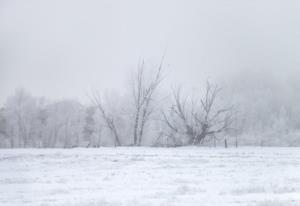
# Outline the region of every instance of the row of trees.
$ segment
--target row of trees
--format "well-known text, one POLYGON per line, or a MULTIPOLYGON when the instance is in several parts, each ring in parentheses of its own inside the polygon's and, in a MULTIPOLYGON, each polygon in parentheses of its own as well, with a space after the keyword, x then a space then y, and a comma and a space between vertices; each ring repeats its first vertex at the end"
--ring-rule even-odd
POLYGON ((115 146, 127 145, 140 146, 145 142, 145 129, 150 130, 150 144, 159 145, 175 146, 192 145, 199 145, 208 139, 215 138, 217 134, 229 130, 233 119, 233 107, 224 108, 222 104, 216 107, 216 101, 220 88, 216 85, 207 82, 205 95, 203 97, 195 96, 190 98, 181 96, 181 88, 173 89, 168 103, 157 106, 157 91, 164 78, 163 69, 163 58, 153 74, 147 73, 144 62, 140 63, 135 74, 133 75, 127 100, 124 101, 126 106, 121 106, 127 113, 114 108, 109 107, 107 99, 103 98, 97 91, 93 91, 90 97, 92 103, 98 110, 106 128, 108 129, 113 139, 115 146), (127 122, 127 131, 124 131, 124 124, 121 123, 127 122), (124 139, 129 139, 123 143, 122 138, 122 134, 126 134, 124 139))
POLYGON ((2 147, 53 147, 60 146, 69 147, 79 141, 82 134, 80 126, 82 124, 83 106, 77 102, 68 100, 52 103, 51 104, 42 98, 37 98, 32 96, 23 89, 18 89, 14 95, 8 99, 5 107, 0 110, 0 121, 1 129, 0 127, 1 138, 0 143, 2 147))
POLYGON ((291 138, 288 134, 293 134, 300 129, 297 110, 287 105, 274 103, 274 98, 268 98, 262 89, 257 90, 262 97, 251 91, 251 96, 246 90, 240 91, 237 96, 232 96, 228 90, 224 91, 218 85, 208 82, 197 92, 188 93, 183 87, 175 87, 169 92, 163 92, 159 89, 166 76, 163 67, 163 58, 155 69, 147 70, 144 61, 140 63, 136 71, 132 76, 129 89, 123 96, 105 93, 94 90, 89 95, 90 105, 83 105, 74 100, 65 100, 52 102, 45 99, 33 96, 23 89, 17 90, 14 95, 8 98, 5 105, 0 110, 0 147, 62 147, 66 148, 75 147, 124 146, 138 146, 145 145, 168 146, 201 145, 205 144, 216 145, 226 139, 243 144, 267 145, 276 142, 278 146, 289 141, 289 145, 297 145, 299 137, 295 135, 291 138))
POLYGON ((127 145, 137 146, 146 145, 166 145, 170 146, 193 145, 198 145, 224 131, 230 127, 232 120, 232 108, 216 107, 216 101, 220 88, 208 82, 206 86, 206 92, 204 96, 183 97, 181 88, 172 90, 171 98, 158 105, 159 95, 158 88, 164 79, 163 58, 155 70, 146 70, 144 61, 140 63, 137 70, 132 77, 130 90, 123 98, 116 95, 105 95, 96 90, 92 91, 89 96, 92 105, 85 106, 74 100, 66 100, 55 102, 50 102, 43 98, 32 97, 25 89, 18 89, 14 95, 9 98, 0 112, 0 146, 5 147, 64 147, 68 148, 80 146, 91 147, 97 147, 104 145, 122 146, 127 145), (115 99, 112 104, 111 98, 115 99))

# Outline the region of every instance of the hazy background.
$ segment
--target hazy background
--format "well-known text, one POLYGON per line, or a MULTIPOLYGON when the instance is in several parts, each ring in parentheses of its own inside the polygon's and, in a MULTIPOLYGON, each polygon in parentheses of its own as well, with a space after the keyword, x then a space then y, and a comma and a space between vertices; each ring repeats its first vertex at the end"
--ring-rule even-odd
POLYGON ((139 58, 145 58, 150 65, 159 61, 164 52, 166 53, 166 66, 169 72, 167 81, 171 83, 177 82, 190 85, 197 85, 208 77, 226 82, 243 77, 251 76, 250 85, 258 81, 263 82, 267 79, 272 79, 273 83, 290 83, 294 88, 299 89, 300 41, 300 2, 296 0, 279 1, 273 0, 225 0, 193 1, 157 0, 147 1, 137 0, 115 1, 111 0, 91 1, 84 1, 50 0, 46 1, 32 0, 21 1, 11 0, 0 0, 0 104, 19 87, 24 87, 33 94, 39 96, 46 96, 53 99, 60 98, 77 98, 82 101, 86 101, 86 92, 91 88, 121 88, 126 84, 128 72, 136 68, 139 58))

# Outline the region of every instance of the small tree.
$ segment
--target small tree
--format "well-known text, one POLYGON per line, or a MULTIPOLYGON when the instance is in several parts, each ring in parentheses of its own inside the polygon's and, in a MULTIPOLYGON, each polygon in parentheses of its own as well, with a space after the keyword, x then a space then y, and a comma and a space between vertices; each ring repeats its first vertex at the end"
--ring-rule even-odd
MULTIPOLYGON (((7 117, 5 115, 5 108, 0 108, 0 147, 4 147, 6 146, 6 142, 8 141, 10 136, 9 133, 9 126, 7 117)), ((11 146, 13 146, 12 144, 11 146)))
POLYGON ((121 144, 119 132, 116 125, 116 117, 110 113, 108 113, 104 106, 104 104, 99 92, 95 91, 92 94, 92 96, 90 98, 93 104, 98 108, 105 123, 105 124, 110 131, 114 138, 114 145, 116 146, 120 146, 123 144, 121 144))
POLYGON ((34 143, 36 135, 36 125, 37 121, 38 103, 37 99, 30 95, 26 90, 22 89, 17 89, 14 95, 8 98, 6 103, 6 107, 8 111, 11 118, 10 120, 12 123, 15 136, 13 141, 15 146, 21 147, 25 147, 34 146, 34 143))
POLYGON ((94 146, 92 141, 92 137, 95 131, 95 122, 94 118, 95 112, 95 107, 89 107, 86 109, 85 124, 83 130, 83 138, 89 142, 87 146, 94 146))

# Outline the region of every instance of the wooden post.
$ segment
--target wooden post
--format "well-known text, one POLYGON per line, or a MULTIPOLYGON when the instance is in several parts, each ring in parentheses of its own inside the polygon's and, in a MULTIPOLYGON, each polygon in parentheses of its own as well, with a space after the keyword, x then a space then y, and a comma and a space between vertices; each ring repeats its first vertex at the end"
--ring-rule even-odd
POLYGON ((227 139, 225 138, 224 142, 225 144, 225 148, 229 147, 228 146, 227 143, 227 139))

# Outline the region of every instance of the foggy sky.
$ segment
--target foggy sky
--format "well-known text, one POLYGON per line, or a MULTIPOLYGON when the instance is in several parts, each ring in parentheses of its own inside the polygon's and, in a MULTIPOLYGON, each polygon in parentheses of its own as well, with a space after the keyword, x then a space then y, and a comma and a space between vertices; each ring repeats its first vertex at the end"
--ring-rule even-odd
POLYGON ((276 73, 280 76, 284 75, 293 78, 299 74, 300 58, 300 2, 296 0, 277 1, 273 0, 216 0, 198 1, 154 0, 150 1, 136 0, 90 0, 86 1, 48 0, 0 0, 0 104, 19 87, 23 87, 29 90, 34 95, 52 98, 77 98, 85 102, 85 94, 92 88, 100 89, 109 88, 123 88, 131 71, 135 69, 139 59, 144 58, 149 65, 154 64, 158 62, 163 54, 166 53, 165 64, 169 74, 166 81, 195 85, 207 78, 226 79, 235 74, 255 70, 259 76, 264 75, 267 79, 270 73, 276 73))

